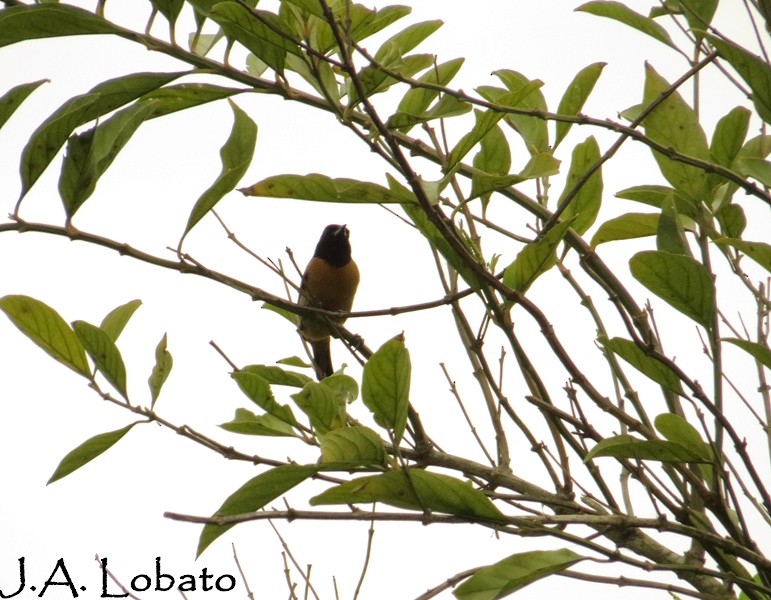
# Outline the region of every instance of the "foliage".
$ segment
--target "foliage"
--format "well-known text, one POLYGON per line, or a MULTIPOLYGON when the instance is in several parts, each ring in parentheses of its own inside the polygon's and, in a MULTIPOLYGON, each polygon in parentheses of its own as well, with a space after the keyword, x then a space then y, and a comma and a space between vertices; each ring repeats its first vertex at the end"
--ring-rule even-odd
MULTIPOLYGON (((77 35, 116 36, 179 60, 187 69, 168 73, 137 73, 110 79, 64 103, 33 132, 20 157, 21 195, 3 231, 36 231, 91 242, 153 265, 198 275, 264 302, 289 318, 317 311, 208 268, 182 254, 184 239, 246 176, 257 142, 257 117, 238 106, 240 95, 259 91, 332 115, 381 160, 387 184, 315 173, 277 173, 239 189, 248 196, 393 206, 427 241, 446 289, 440 301, 398 310, 417 311, 449 306, 479 390, 457 400, 492 432, 486 440, 468 420, 488 464, 443 451, 434 440, 443 423, 420 420, 421 399, 411 396, 410 332, 394 337, 373 351, 351 331, 340 327, 340 337, 364 364, 360 380, 339 372, 319 383, 310 379, 305 361, 295 357, 273 365, 233 366, 232 378, 246 405, 220 427, 228 433, 286 439, 318 449, 318 463, 300 464, 279 454, 262 460, 161 417, 154 408, 173 365, 165 334, 156 347, 147 407, 136 401, 117 339, 141 302, 136 300, 115 309, 97 326, 81 319, 69 324, 52 307, 25 295, 6 295, 0 308, 25 336, 89 383, 98 395, 142 418, 116 431, 98 434, 68 453, 50 479, 54 482, 95 459, 135 428, 154 421, 230 459, 261 463, 259 473, 225 499, 220 510, 204 522, 199 553, 237 523, 266 517, 260 510, 315 477, 329 485, 311 499, 306 518, 392 519, 475 524, 505 536, 547 536, 566 547, 514 554, 451 578, 457 598, 501 598, 538 579, 560 572, 602 583, 642 586, 697 597, 771 598, 771 562, 767 559, 771 505, 768 459, 747 449, 771 445, 771 398, 764 369, 770 369, 768 273, 771 269, 771 245, 745 236, 750 212, 768 221, 771 137, 763 132, 771 119, 771 66, 749 46, 724 37, 712 25, 718 2, 666 1, 646 16, 619 2, 590 1, 576 10, 615 21, 682 55, 681 77, 672 82, 647 64, 641 102, 621 113, 626 122, 586 116, 581 111, 602 81, 604 63, 590 64, 576 74, 551 113, 540 82, 511 69, 497 70, 497 85, 481 85, 470 94, 451 86, 464 61, 415 52, 442 24, 438 20, 408 23, 409 8, 395 5, 376 9, 342 0, 282 0, 275 11, 256 8, 256 1, 152 2, 151 20, 168 20, 169 39, 126 28, 96 12, 55 2, 29 5, 6 1, 0 13, 0 46, 41 38, 77 35), (118 154, 145 123, 205 103, 226 101, 232 106, 233 128, 220 153, 222 171, 191 207, 174 261, 75 228, 74 219, 118 154), (607 215, 605 174, 614 168, 616 152, 629 138, 648 147, 662 177, 611 192, 646 209, 607 215), (569 318, 586 321, 598 334, 580 349, 551 323, 559 314, 535 292, 545 277, 560 278, 584 309, 569 318), (751 105, 719 107, 723 116, 709 135, 686 91, 701 99, 698 74, 709 69, 750 95, 751 105), (66 223, 31 223, 22 218, 27 194, 66 145, 58 182, 66 223), (680 331, 697 331, 690 352, 704 352, 712 366, 709 382, 666 348, 672 325, 658 330, 653 305, 680 331), (599 559, 640 569, 636 579, 584 574, 574 568, 599 559), (738 293, 756 307, 751 328, 720 311, 738 293), (503 203, 530 221, 522 233, 491 215, 503 203), (593 134, 567 149, 576 125, 617 136, 605 149, 593 134), (517 364, 501 361, 507 388, 493 368, 491 349, 502 345, 517 364), (197 29, 182 46, 178 20, 192 10, 197 29), (513 323, 534 323, 543 339, 525 339, 513 323), (436 182, 423 175, 421 160, 434 164, 443 174, 436 182), (603 357, 607 369, 587 371, 589 354, 603 357), (526 443, 534 454, 513 460, 511 447, 526 443), (592 298, 609 296, 613 307, 599 311, 592 298), (556 201, 549 194, 551 177, 563 185, 556 201), (465 131, 454 137, 443 125, 452 121, 465 131), (675 585, 655 575, 663 570, 680 579, 675 585), (755 382, 741 374, 748 363, 755 366, 755 382), (750 428, 742 426, 739 412, 755 417, 750 428), (605 261, 622 256, 629 270, 605 261), (371 512, 345 507, 375 503, 371 512), (336 505, 338 513, 320 512, 320 505, 336 505), (512 148, 524 144, 525 160, 512 148)), ((0 128, 41 85, 38 80, 14 87, 0 97, 0 128)), ((746 13, 754 19, 769 17, 763 2, 746 13)), ((272 518, 296 518, 295 510, 271 512, 272 518)), ((439 595, 444 583, 420 597, 439 595)))

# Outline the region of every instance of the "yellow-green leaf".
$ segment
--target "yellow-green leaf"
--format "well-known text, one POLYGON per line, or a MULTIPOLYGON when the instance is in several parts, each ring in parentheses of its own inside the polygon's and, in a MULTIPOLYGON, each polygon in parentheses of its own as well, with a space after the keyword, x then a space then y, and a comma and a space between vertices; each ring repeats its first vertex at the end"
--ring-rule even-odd
POLYGON ((107 450, 120 440, 136 423, 134 423, 121 429, 97 435, 87 440, 67 454, 61 461, 50 478, 47 483, 49 484, 62 478, 70 474, 95 458, 107 450))

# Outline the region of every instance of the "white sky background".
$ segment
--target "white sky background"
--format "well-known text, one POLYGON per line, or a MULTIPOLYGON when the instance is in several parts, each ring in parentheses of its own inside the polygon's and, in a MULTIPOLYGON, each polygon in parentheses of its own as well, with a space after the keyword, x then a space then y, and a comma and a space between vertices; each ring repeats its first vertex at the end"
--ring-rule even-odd
MULTIPOLYGON (((246 464, 228 461, 155 425, 138 427, 102 457, 61 481, 44 486, 62 456, 90 436, 131 423, 131 413, 103 403, 78 377, 43 354, 2 317, 0 321, 0 452, 4 492, 0 497, 0 589, 15 590, 17 557, 27 556, 28 584, 48 577, 57 558, 65 557, 72 576, 90 588, 85 597, 95 598, 99 580, 93 555, 104 556, 125 584, 137 573, 151 573, 158 555, 168 573, 235 572, 230 545, 234 541, 256 598, 287 597, 280 544, 267 522, 239 526, 215 542, 196 563, 194 553, 200 527, 164 520, 163 511, 211 515, 227 496, 258 471, 246 464)), ((208 342, 214 339, 237 364, 265 363, 302 352, 299 341, 288 323, 237 293, 207 281, 150 266, 96 247, 38 234, 0 234, 0 294, 25 293, 51 304, 67 320, 84 319, 97 324, 110 309, 135 297, 144 302, 120 338, 133 402, 149 403, 146 385, 157 341, 167 331, 175 366, 156 407, 171 421, 188 424, 242 450, 276 458, 297 457, 295 443, 231 435, 213 426, 231 419, 236 408, 249 407, 208 342)), ((576 71, 595 61, 609 62, 584 110, 590 116, 612 118, 641 99, 645 59, 671 82, 688 68, 678 54, 621 25, 572 11, 580 2, 486 2, 430 1, 412 1, 413 13, 386 36, 409 23, 440 17, 446 24, 418 50, 437 53, 440 61, 464 55, 467 63, 452 85, 470 91, 477 85, 498 84, 490 72, 505 67, 545 81, 543 92, 552 111, 576 71)), ((96 192, 75 217, 76 226, 169 258, 195 201, 220 172, 218 151, 231 129, 231 111, 223 101, 145 123, 100 182, 96 192)), ((347 222, 362 279, 354 309, 363 310, 410 304, 442 296, 422 239, 381 208, 247 198, 234 191, 216 208, 239 239, 263 257, 282 258, 289 245, 302 266, 309 259, 323 225, 347 222)), ((122 40, 102 36, 34 41, 0 49, 0 93, 20 83, 49 77, 0 131, 0 196, 3 211, 10 212, 19 192, 18 156, 37 124, 67 99, 108 78, 135 72, 185 69, 185 65, 122 40)), ((414 597, 460 570, 498 560, 511 553, 553 545, 544 539, 494 538, 486 528, 379 524, 363 597, 414 597)), ((274 174, 317 172, 384 183, 383 164, 331 117, 266 95, 235 97, 260 127, 255 158, 242 186, 274 174)), ((482 459, 461 419, 438 364, 444 361, 469 399, 477 396, 447 310, 348 322, 374 348, 403 330, 413 358, 413 401, 432 435, 449 450, 482 459)), ((313 563, 313 582, 323 598, 334 598, 331 577, 335 574, 342 599, 352 597, 366 546, 368 524, 276 522, 300 564, 313 563)), ((205 264, 280 294, 281 282, 230 243, 215 220, 208 216, 189 236, 185 249, 205 264)), ((661 183, 647 149, 629 142, 605 174, 605 216, 644 208, 613 198, 615 191, 641 183, 661 183)), ((31 221, 63 222, 56 166, 51 166, 23 203, 22 216, 31 221)), ((716 119, 744 100, 721 79, 706 74, 702 117, 709 137, 716 119)), ((516 597, 528 599, 568 589, 601 597, 652 597, 651 591, 591 587, 571 580, 552 578, 525 589, 516 597)), ((749 40, 741 2, 726 0, 715 22, 725 34, 749 40)), ((574 127, 558 154, 567 172, 572 146, 593 133, 604 151, 614 138, 599 131, 574 127)), ((564 285, 556 280, 535 285, 531 293, 551 311, 565 302, 564 285)), ((148 7, 139 2, 125 18, 126 4, 112 1, 107 16, 142 30, 148 7)), ((518 404, 525 391, 510 361, 509 397, 518 404)), ((527 235, 523 212, 512 212, 507 227, 527 235)), ((571 295, 564 308, 565 329, 580 306, 571 295)), ((523 147, 513 144, 513 171, 527 162, 523 147)), ((561 330, 566 344, 594 332, 561 330)), ((750 220, 748 239, 762 239, 762 224, 750 220)), ((456 140, 470 121, 460 120, 449 128, 456 140)), ((340 344, 333 345, 334 366, 347 359, 340 344)), ((292 496, 294 508, 302 508, 310 490, 292 496)), ((562 190, 561 178, 553 178, 552 204, 562 190)), ((652 2, 629 2, 638 11, 646 14, 652 2)), ((502 265, 513 258, 518 248, 495 248, 506 253, 502 265)), ((693 353, 694 328, 671 335, 688 337, 693 353)), ((602 311, 608 306, 602 294, 592 290, 602 311)), ((166 22, 158 18, 155 31, 161 34, 166 22)), ((534 348, 544 344, 533 329, 534 348)), ((534 456, 518 444, 526 462, 534 456)), ((559 387, 567 376, 558 369, 559 387)), ((245 597, 242 589, 226 597, 245 597)))

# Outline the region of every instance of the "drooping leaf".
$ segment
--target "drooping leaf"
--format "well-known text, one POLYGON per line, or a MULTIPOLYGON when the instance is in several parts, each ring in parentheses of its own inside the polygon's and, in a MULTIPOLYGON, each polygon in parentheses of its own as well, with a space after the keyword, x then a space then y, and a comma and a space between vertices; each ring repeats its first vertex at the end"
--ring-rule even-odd
POLYGON ((198 198, 192 210, 184 231, 183 237, 215 206, 223 196, 234 189, 246 172, 251 162, 255 149, 257 137, 257 125, 248 115, 233 102, 229 101, 234 114, 233 126, 230 135, 220 151, 222 167, 221 171, 214 183, 198 198))
POLYGON ((68 218, 72 218, 76 212, 93 193, 98 181, 143 122, 152 116, 154 106, 150 103, 137 103, 117 113, 93 129, 83 134, 75 134, 70 138, 59 179, 59 190, 68 218))
POLYGON ((626 213, 617 217, 607 220, 600 225, 591 240, 591 245, 595 247, 600 244, 612 241, 632 239, 651 236, 656 234, 658 227, 659 215, 654 213, 626 213))
MULTIPOLYGON (((559 115, 574 116, 579 114, 601 74, 604 67, 608 63, 598 62, 587 66, 578 72, 566 90, 561 99, 557 111, 559 115)), ((561 121, 557 121, 554 148, 556 148, 564 138, 572 126, 572 123, 561 121)))
POLYGON ((238 88, 221 86, 204 83, 180 83, 182 84, 171 85, 150 91, 141 98, 140 102, 152 102, 155 107, 151 118, 156 118, 212 102, 224 99, 248 91, 248 88, 238 88))
POLYGON ((342 470, 347 470, 355 467, 366 466, 381 466, 387 463, 387 455, 381 438, 371 429, 361 426, 335 429, 319 437, 321 452, 320 464, 328 468, 331 467, 342 470))
POLYGON ((320 174, 313 173, 306 175, 280 175, 269 177, 251 186, 238 190, 247 196, 257 196, 300 199, 306 200, 328 202, 359 203, 415 203, 415 198, 409 193, 402 193, 398 190, 390 190, 374 183, 366 182, 345 178, 332 178, 320 174))
POLYGON ((714 282, 704 265, 687 256, 677 255, 656 251, 643 251, 634 255, 630 261, 630 269, 633 276, 652 292, 672 306, 708 329, 712 328, 712 323, 715 312, 715 293, 714 282))
POLYGON ((90 378, 91 374, 83 346, 71 328, 56 311, 41 301, 22 295, 8 295, 0 299, 0 308, 9 318, 14 325, 32 341, 56 360, 81 375, 90 378))
POLYGON ((43 79, 37 81, 20 84, 10 89, 0 97, 0 129, 6 123, 16 110, 27 97, 42 84, 49 80, 43 79))
POLYGON ((600 337, 599 341, 607 350, 619 356, 640 372, 652 380, 679 395, 684 395, 681 383, 676 374, 663 363, 649 356, 632 341, 617 337, 612 338, 600 337))
POLYGON ((230 432, 247 435, 268 436, 279 436, 294 437, 295 433, 291 425, 284 421, 270 414, 257 415, 245 409, 240 408, 236 410, 234 420, 218 425, 223 429, 230 432))
POLYGON ((733 247, 746 255, 763 267, 767 271, 771 272, 771 245, 763 242, 748 241, 740 239, 726 238, 722 238, 714 241, 719 245, 728 245, 733 247))
POLYGON ((112 111, 164 85, 185 74, 183 71, 170 73, 137 73, 123 76, 100 83, 85 94, 73 97, 66 102, 43 122, 33 133, 22 152, 21 164, 22 196, 32 187, 73 131, 78 127, 112 111))
POLYGON ((457 587, 453 594, 459 600, 495 600, 509 595, 529 584, 553 574, 561 572, 586 558, 568 549, 557 549, 525 552, 514 554, 491 565, 480 568, 467 580, 457 587))
POLYGON ((715 14, 718 4, 718 0, 700 0, 696 2, 679 2, 680 6, 689 26, 690 31, 694 33, 699 41, 704 37, 704 31, 708 29, 715 14))
POLYGON ((523 293, 528 289, 537 278, 556 264, 556 249, 563 239, 567 231, 571 226, 571 220, 560 222, 553 227, 541 238, 524 246, 513 261, 505 270, 503 276, 503 283, 513 289, 523 293))
POLYGON ((151 0, 153 7, 161 13, 169 22, 172 26, 175 24, 184 5, 184 0, 151 0))
POLYGON ((165 333, 155 348, 155 363, 148 379, 148 384, 151 394, 151 408, 154 407, 163 385, 167 379, 173 367, 173 358, 167 347, 167 335, 165 333))
POLYGON ((126 372, 125 365, 119 350, 108 334, 100 328, 85 321, 78 320, 72 323, 73 329, 85 350, 94 362, 97 369, 107 380, 124 398, 128 398, 126 386, 126 372))
POLYGON ((765 61, 740 46, 711 34, 705 36, 726 61, 730 63, 749 86, 752 91, 752 99, 760 117, 767 123, 771 123, 771 66, 765 61))
POLYGON ((259 406, 268 413, 294 426, 297 422, 290 407, 286 405, 281 405, 276 401, 272 391, 268 382, 260 376, 248 371, 242 370, 233 373, 232 376, 246 396, 253 402, 259 406))
POLYGON ((411 365, 409 352, 405 346, 403 335, 398 335, 382 345, 365 364, 362 379, 362 400, 373 414, 376 422, 381 426, 393 432, 394 444, 399 444, 405 428, 409 404, 409 393, 411 378, 411 365))
POLYGON ((118 430, 104 433, 95 436, 87 440, 67 454, 61 461, 46 484, 52 483, 70 474, 94 459, 107 450, 120 440, 136 423, 132 424, 118 430))
POLYGON ((615 20, 620 22, 641 32, 674 49, 678 49, 666 30, 652 19, 641 14, 637 13, 621 2, 602 0, 596 0, 583 4, 574 10, 580 11, 615 20))
POLYGON ((508 175, 511 165, 511 154, 508 142, 502 130, 499 125, 495 125, 480 141, 480 149, 474 157, 472 164, 475 170, 472 176, 471 198, 481 196, 484 202, 488 201, 491 194, 495 187, 489 185, 490 179, 499 179, 508 175))
POLYGON ((739 238, 747 225, 747 221, 743 210, 741 206, 737 204, 726 204, 717 211, 716 216, 720 225, 723 235, 728 238, 739 238))
POLYGON ((576 186, 580 185, 578 191, 571 199, 562 215, 563 220, 572 220, 570 227, 580 235, 587 231, 595 221, 601 205, 603 185, 601 168, 596 169, 587 179, 583 181, 590 168, 594 167, 600 159, 599 147, 595 138, 591 136, 582 143, 576 145, 573 151, 571 163, 564 189, 558 202, 559 207, 567 201, 568 194, 573 194, 576 186))
POLYGON ((471 519, 479 519, 485 521, 504 522, 505 518, 498 509, 487 496, 467 482, 446 475, 430 472, 420 469, 410 469, 409 472, 401 471, 391 471, 377 475, 358 478, 331 488, 310 500, 310 505, 349 504, 380 502, 403 509, 443 513, 471 519))
POLYGON ((138 299, 134 299, 122 305, 117 307, 108 313, 101 322, 100 328, 107 333, 111 340, 115 342, 136 310, 141 306, 142 301, 138 299))
MULTIPOLYGON (((228 497, 214 515, 218 517, 238 515, 257 511, 263 508, 270 502, 279 497, 318 471, 315 466, 283 465, 269 470, 251 479, 228 497)), ((213 542, 231 528, 233 525, 220 525, 206 524, 203 529, 200 536, 197 551, 197 557, 213 542)))
MULTIPOLYGON (((694 158, 706 161, 710 160, 708 144, 697 114, 683 99, 675 90, 644 119, 642 124, 648 137, 662 146, 694 158)), ((670 184, 696 204, 709 200, 709 179, 704 170, 669 158, 655 151, 654 156, 662 173, 670 184)), ((644 103, 648 105, 659 100, 661 96, 671 85, 650 66, 646 64, 646 75, 644 97, 644 103)))

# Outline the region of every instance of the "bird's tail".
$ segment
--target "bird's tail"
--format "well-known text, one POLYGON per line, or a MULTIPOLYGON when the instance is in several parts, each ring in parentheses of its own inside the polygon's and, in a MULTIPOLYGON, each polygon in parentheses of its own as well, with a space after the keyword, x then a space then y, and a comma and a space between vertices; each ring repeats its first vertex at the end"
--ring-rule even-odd
POLYGON ((331 359, 330 338, 328 337, 322 340, 311 342, 313 354, 314 369, 319 380, 331 375, 334 371, 331 359))

